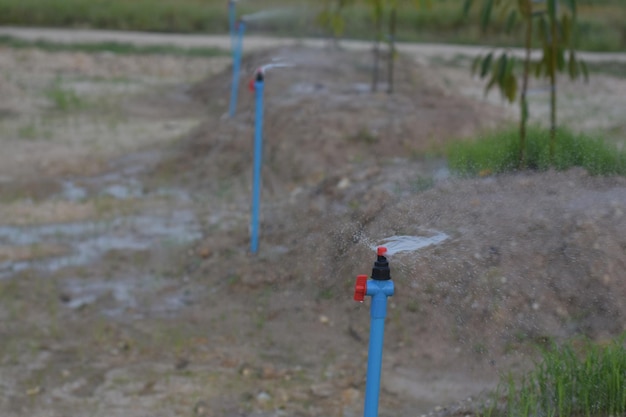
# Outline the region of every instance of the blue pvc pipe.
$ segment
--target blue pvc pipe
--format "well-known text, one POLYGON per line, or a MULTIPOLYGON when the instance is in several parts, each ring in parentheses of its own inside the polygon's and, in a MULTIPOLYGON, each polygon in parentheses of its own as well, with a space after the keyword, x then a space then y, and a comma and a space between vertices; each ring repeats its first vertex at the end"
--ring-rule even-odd
POLYGON ((233 53, 233 76, 231 88, 231 97, 229 109, 229 116, 232 118, 235 114, 237 106, 240 67, 244 32, 245 32, 245 24, 242 20, 238 24, 238 33, 236 45, 234 46, 233 53))
POLYGON ((255 97, 256 101, 255 112, 255 125, 254 148, 253 183, 252 203, 251 226, 251 244, 250 249, 253 254, 258 252, 259 226, 260 194, 261 182, 262 152, 263 109, 263 96, 264 84, 263 80, 256 79, 255 84, 255 97))
POLYGON ((373 280, 368 280, 366 294, 372 296, 371 310, 370 308, 371 321, 367 371, 364 413, 364 417, 377 417, 378 411, 381 373, 384 332, 384 323, 386 315, 387 301, 387 297, 393 295, 394 291, 394 283, 390 280, 381 281, 373 280))

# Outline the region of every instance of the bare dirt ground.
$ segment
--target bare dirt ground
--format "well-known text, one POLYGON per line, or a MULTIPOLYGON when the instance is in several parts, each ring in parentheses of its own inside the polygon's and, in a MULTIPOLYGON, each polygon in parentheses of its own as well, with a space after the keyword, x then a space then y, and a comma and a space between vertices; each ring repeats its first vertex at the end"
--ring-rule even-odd
MULTIPOLYGON (((428 413, 471 414, 482 393, 495 386, 499 373, 527 368, 540 345, 581 335, 601 340, 623 333, 626 310, 626 179, 589 177, 584 171, 530 173, 468 180, 451 177, 438 152, 447 141, 508 123, 516 112, 490 97, 484 100, 480 83, 470 78, 462 58, 400 57, 395 95, 369 92, 369 53, 289 46, 249 55, 245 59, 238 115, 225 119, 230 80, 228 59, 43 52, 30 49, 0 49, 0 266, 0 412, 4 416, 355 416, 362 413, 369 316, 367 305, 352 302, 354 276, 370 271, 374 257, 372 247, 395 235, 446 237, 440 243, 389 257, 397 290, 388 311, 380 415, 411 416, 428 413), (244 87, 253 68, 279 56, 294 61, 298 67, 267 75, 261 245, 258 256, 248 254, 253 102, 244 87)), ((600 75, 585 87, 565 82, 561 114, 573 128, 602 131, 618 144, 625 141, 626 79, 600 75)), ((539 92, 532 98, 540 104, 548 99, 539 92)))

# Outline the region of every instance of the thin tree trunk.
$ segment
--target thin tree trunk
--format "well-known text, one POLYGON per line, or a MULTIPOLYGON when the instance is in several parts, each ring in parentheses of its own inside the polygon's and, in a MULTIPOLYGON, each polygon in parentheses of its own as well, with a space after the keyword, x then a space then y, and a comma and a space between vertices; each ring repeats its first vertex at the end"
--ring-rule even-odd
POLYGON ((382 29, 382 13, 376 12, 375 15, 375 32, 374 55, 374 62, 372 84, 372 92, 377 92, 379 73, 380 49, 380 44, 382 29))
POLYGON ((390 19, 390 32, 388 65, 388 94, 393 94, 394 74, 395 48, 396 24, 396 10, 395 8, 391 10, 390 19))
POLYGON ((521 92, 520 103, 521 110, 520 129, 520 147, 518 165, 518 169, 524 169, 526 164, 526 129, 528 118, 528 110, 527 93, 530 68, 532 33, 532 8, 528 15, 526 23, 525 44, 525 57, 521 92))
POLYGON ((556 0, 548 0, 555 2, 554 9, 555 7, 554 15, 550 17, 551 36, 550 55, 551 62, 550 75, 550 85, 551 89, 550 94, 550 104, 551 108, 550 117, 550 159, 552 164, 554 164, 556 143, 556 129, 557 107, 557 79, 556 75, 557 71, 557 27, 556 4, 556 0))

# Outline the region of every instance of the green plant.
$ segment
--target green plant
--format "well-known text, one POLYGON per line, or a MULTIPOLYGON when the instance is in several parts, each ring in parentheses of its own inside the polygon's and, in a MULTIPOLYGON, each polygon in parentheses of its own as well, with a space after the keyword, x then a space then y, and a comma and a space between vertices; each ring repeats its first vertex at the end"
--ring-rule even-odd
POLYGON ((389 48, 388 55, 388 69, 387 73, 388 79, 388 92, 390 95, 393 91, 394 75, 394 64, 396 57, 397 15, 398 17, 398 9, 406 9, 412 7, 417 10, 424 7, 431 8, 431 0, 389 0, 389 23, 388 44, 389 48))
POLYGON ((336 43, 343 34, 345 29, 345 23, 344 14, 345 8, 353 2, 353 0, 324 0, 322 10, 316 15, 316 23, 322 27, 330 31, 336 43))
POLYGON ((373 132, 370 129, 362 127, 356 132, 347 138, 350 142, 359 142, 367 144, 373 144, 379 142, 379 137, 373 132))
POLYGON ((376 92, 377 90, 379 74, 380 48, 380 44, 382 40, 383 34, 382 30, 383 26, 385 0, 365 0, 370 9, 374 36, 373 55, 372 83, 371 88, 372 92, 376 92))
MULTIPOLYGON (((518 165, 521 169, 525 163, 525 151, 526 129, 528 118, 528 108, 527 93, 531 62, 531 56, 533 25, 533 0, 520 0, 516 2, 496 0, 484 0, 481 12, 480 24, 483 32, 487 29, 494 7, 500 9, 501 15, 507 15, 506 22, 506 32, 511 32, 516 20, 520 15, 524 22, 523 29, 524 48, 525 52, 524 56, 521 89, 518 86, 516 71, 516 58, 507 51, 502 52, 498 59, 494 59, 495 54, 493 51, 484 56, 477 56, 472 65, 472 73, 476 74, 480 66, 479 74, 481 78, 490 78, 485 89, 486 95, 492 87, 497 86, 503 96, 510 102, 514 102, 519 90, 520 94, 519 154, 518 159, 518 165)), ((474 0, 466 0, 464 4, 464 15, 467 16, 474 0)))
MULTIPOLYGON (((497 59, 493 51, 484 56, 478 56, 472 65, 472 73, 479 73, 481 78, 489 78, 485 90, 486 95, 495 85, 509 102, 515 102, 519 90, 520 100, 519 148, 518 165, 522 169, 526 162, 525 148, 526 132, 529 111, 527 97, 528 81, 532 64, 535 68, 535 75, 548 78, 551 86, 550 157, 554 156, 557 102, 556 73, 564 71, 565 63, 564 53, 567 48, 569 56, 567 65, 569 76, 575 80, 581 73, 588 77, 588 70, 586 64, 577 58, 574 48, 577 18, 576 0, 566 0, 568 13, 564 12, 558 15, 558 0, 547 0, 546 10, 539 10, 532 0, 484 0, 481 8, 480 19, 481 30, 486 31, 491 19, 494 9, 499 11, 500 16, 506 16, 506 31, 511 32, 519 16, 523 21, 524 55, 521 88, 519 88, 515 56, 508 51, 502 51, 497 59), (533 36, 533 20, 538 20, 538 33, 543 53, 541 59, 534 63, 530 62, 533 36)), ((474 0, 464 0, 464 15, 467 16, 474 0)))
POLYGON ((550 80, 550 158, 554 158, 556 142, 557 88, 556 72, 563 72, 566 66, 565 53, 568 49, 567 71, 571 79, 576 79, 581 72, 588 78, 588 71, 585 62, 577 59, 574 47, 576 40, 577 11, 576 0, 565 0, 569 13, 564 10, 559 17, 559 0, 546 0, 547 5, 546 12, 541 14, 539 20, 539 36, 543 53, 536 66, 536 76, 542 75, 550 80))
POLYGON ((37 126, 33 123, 31 122, 26 125, 22 126, 18 128, 18 136, 23 139, 33 139, 37 138, 38 135, 38 131, 37 126))
POLYGON ((203 47, 185 48, 167 45, 151 45, 141 46, 130 43, 118 42, 68 43, 61 43, 42 40, 24 40, 4 35, 0 35, 0 45, 17 49, 28 48, 36 48, 51 52, 56 52, 63 51, 93 53, 105 52, 109 52, 121 55, 163 55, 186 56, 210 57, 217 56, 226 56, 228 52, 219 48, 203 47))
POLYGON ((45 95, 52 103, 55 109, 62 111, 70 111, 78 108, 83 105, 83 101, 73 89, 64 87, 61 79, 57 78, 51 87, 45 90, 45 95))
MULTIPOLYGON (((617 150, 614 146, 599 139, 583 134, 575 134, 565 129, 557 129, 556 133, 557 141, 553 157, 550 156, 550 146, 549 142, 550 132, 533 126, 528 131, 528 137, 526 143, 526 167, 530 169, 543 170, 553 167, 559 170, 564 170, 575 166, 584 167, 591 175, 626 175, 626 152, 617 150)), ((471 176, 496 174, 514 171, 518 169, 517 158, 519 154, 519 147, 518 132, 512 129, 488 134, 474 141, 463 141, 452 143, 447 149, 448 162, 451 170, 461 175, 471 176)))
POLYGON ((411 187, 414 192, 419 193, 427 190, 432 188, 433 187, 435 182, 433 178, 431 177, 425 177, 419 176, 413 181, 412 182, 412 187, 411 187))
POLYGON ((579 416, 622 415, 626 412, 626 350, 621 339, 602 346, 586 341, 579 343, 570 342, 559 347, 553 345, 542 352, 541 358, 533 370, 517 379, 511 374, 502 379, 496 392, 498 396, 483 409, 482 416, 497 416, 504 415, 522 417, 541 415, 559 417, 579 416), (505 395, 505 405, 497 399, 500 395, 505 395))

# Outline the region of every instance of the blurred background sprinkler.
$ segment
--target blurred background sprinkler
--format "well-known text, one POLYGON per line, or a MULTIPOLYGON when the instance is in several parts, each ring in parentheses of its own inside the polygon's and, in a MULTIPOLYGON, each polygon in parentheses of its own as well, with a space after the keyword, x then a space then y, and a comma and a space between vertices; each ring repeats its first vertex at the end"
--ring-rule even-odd
POLYGON ((233 118, 236 113, 238 97, 240 71, 243 48, 243 39, 246 28, 249 23, 255 21, 260 21, 282 16, 291 15, 295 13, 293 9, 285 8, 266 10, 244 15, 238 20, 236 3, 242 0, 229 0, 228 5, 228 10, 229 26, 231 42, 231 51, 233 63, 233 72, 229 110, 229 117, 233 118))
POLYGON ((354 300, 363 302, 366 295, 372 298, 370 310, 371 321, 369 345, 364 412, 364 417, 377 417, 378 409, 380 385, 384 331, 384 324, 387 306, 387 298, 394 294, 394 285, 391 279, 389 264, 385 255, 388 250, 384 247, 377 247, 377 259, 372 270, 371 280, 367 275, 358 275, 355 286, 354 300))
POLYGON ((277 61, 260 67, 255 72, 254 78, 250 82, 249 86, 251 91, 255 92, 255 118, 254 143, 253 182, 251 213, 250 233, 251 235, 250 250, 252 254, 258 253, 259 235, 260 197, 261 189, 261 175, 263 144, 263 132, 264 104, 263 100, 264 86, 266 72, 273 68, 286 67, 292 67, 292 64, 277 61))

